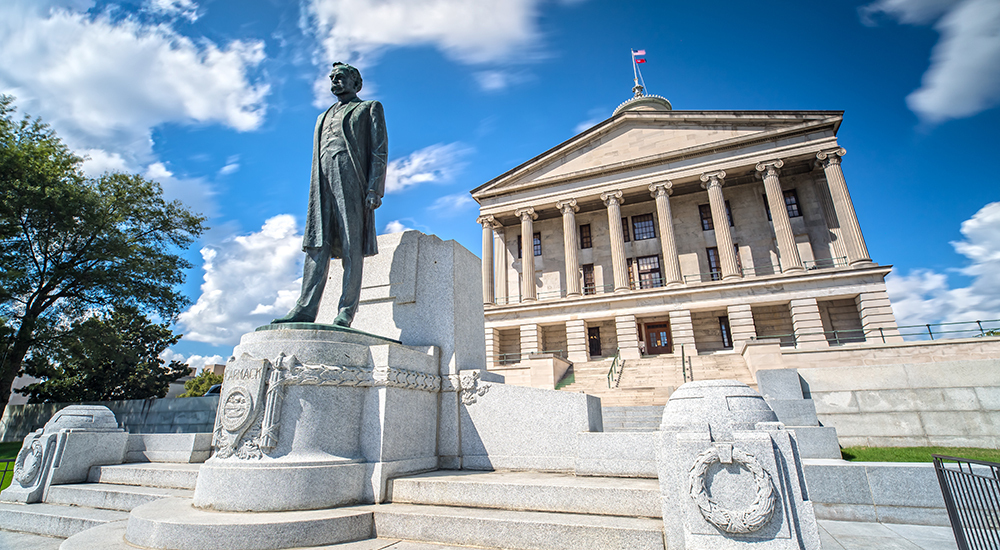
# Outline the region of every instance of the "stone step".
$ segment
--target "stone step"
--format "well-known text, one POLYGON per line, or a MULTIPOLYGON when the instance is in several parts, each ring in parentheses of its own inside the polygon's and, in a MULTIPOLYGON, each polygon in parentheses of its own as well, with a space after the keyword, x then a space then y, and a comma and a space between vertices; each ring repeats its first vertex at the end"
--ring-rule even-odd
POLYGON ((578 514, 405 504, 392 503, 373 507, 376 533, 379 538, 400 539, 467 546, 490 547, 518 550, 664 550, 662 519, 623 517, 578 514))
POLYGON ((89 481, 93 483, 105 483, 109 484, 182 489, 194 490, 196 483, 200 464, 172 463, 131 463, 126 464, 92 467, 89 474, 89 481))
POLYGON ((105 523, 124 520, 128 518, 127 512, 43 503, 27 504, 29 505, 0 502, 0 525, 2 529, 64 538, 105 523))
POLYGON ((566 474, 534 472, 494 472, 438 471, 392 480, 391 499, 392 503, 401 503, 547 512, 560 512, 597 515, 640 517, 662 517, 659 487, 656 479, 589 477, 566 474))
POLYGON ((193 497, 193 490, 185 489, 108 484, 110 483, 80 483, 82 484, 58 485, 50 487, 46 500, 49 504, 58 504, 114 510, 129 511, 143 504, 163 498, 174 497, 188 498, 193 497))

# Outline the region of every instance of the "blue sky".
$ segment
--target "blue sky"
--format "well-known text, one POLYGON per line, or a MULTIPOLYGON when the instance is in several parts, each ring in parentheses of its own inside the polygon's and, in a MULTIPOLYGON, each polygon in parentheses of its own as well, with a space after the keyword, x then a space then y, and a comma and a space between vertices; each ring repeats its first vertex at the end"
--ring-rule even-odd
POLYGON ((209 216, 210 231, 187 254, 195 265, 184 288, 193 303, 176 324, 185 337, 169 354, 197 365, 225 359, 241 334, 288 310, 298 292, 301 228, 308 187, 312 130, 317 114, 332 101, 324 82, 330 62, 342 59, 361 67, 365 81, 361 97, 383 101, 389 130, 391 168, 387 195, 376 216, 380 232, 411 228, 456 240, 479 255, 481 232, 468 191, 609 116, 631 94, 630 48, 647 50, 644 74, 648 92, 668 97, 676 110, 830 109, 846 111, 838 139, 848 152, 843 167, 872 257, 895 268, 888 285, 901 323, 1000 318, 1000 183, 992 167, 1000 142, 1000 3, 996 0, 875 0, 871 2, 743 2, 474 0, 5 0, 0 6, 0 92, 16 95, 20 110, 48 120, 74 149, 89 156, 87 171, 122 170, 142 173, 163 183, 165 192, 209 216))

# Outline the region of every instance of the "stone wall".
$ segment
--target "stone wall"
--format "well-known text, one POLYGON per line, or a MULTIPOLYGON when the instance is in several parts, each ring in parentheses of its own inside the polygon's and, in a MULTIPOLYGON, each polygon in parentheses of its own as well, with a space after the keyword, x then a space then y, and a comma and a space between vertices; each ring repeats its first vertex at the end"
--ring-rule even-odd
MULTIPOLYGON (((213 431, 219 396, 187 398, 134 400, 86 403, 105 406, 113 411, 120 426, 130 433, 204 433, 213 431)), ((7 407, 0 422, 0 442, 21 441, 29 433, 44 426, 52 415, 69 404, 46 403, 42 404, 11 405, 7 407)))
POLYGON ((541 352, 560 352, 564 358, 567 352, 567 341, 566 328, 565 324, 542 326, 540 329, 542 339, 541 352))
POLYGON ((752 312, 756 333, 759 338, 764 338, 774 336, 781 336, 781 346, 794 346, 793 327, 789 305, 785 304, 752 306, 752 312))
POLYGON ((841 446, 958 446, 1000 448, 1000 358, 987 360, 911 363, 877 366, 799 369, 800 376, 804 379, 821 424, 836 428, 841 446))
POLYGON ((724 349, 719 321, 719 317, 723 317, 727 316, 727 310, 716 310, 718 311, 698 312, 692 312, 692 322, 697 350, 701 352, 716 351, 724 349))

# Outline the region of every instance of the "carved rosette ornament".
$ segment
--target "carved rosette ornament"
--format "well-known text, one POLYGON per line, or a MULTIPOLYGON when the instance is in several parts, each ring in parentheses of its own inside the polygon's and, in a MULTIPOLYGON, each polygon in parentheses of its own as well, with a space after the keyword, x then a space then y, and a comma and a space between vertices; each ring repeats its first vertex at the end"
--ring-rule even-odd
POLYGON ((486 383, 480 384, 480 371, 472 371, 468 374, 462 373, 460 377, 460 395, 462 403, 466 405, 470 405, 474 404, 478 401, 478 397, 485 395, 489 390, 491 385, 486 383))
POLYGON ((735 447, 723 445, 722 453, 717 446, 710 447, 698 455, 689 472, 690 494, 705 520, 725 532, 733 534, 745 534, 757 531, 769 523, 775 510, 776 498, 772 478, 759 462, 754 455, 735 447), (756 492, 754 501, 746 508, 735 510, 722 507, 706 490, 706 476, 709 469, 714 463, 735 463, 752 474, 756 492))

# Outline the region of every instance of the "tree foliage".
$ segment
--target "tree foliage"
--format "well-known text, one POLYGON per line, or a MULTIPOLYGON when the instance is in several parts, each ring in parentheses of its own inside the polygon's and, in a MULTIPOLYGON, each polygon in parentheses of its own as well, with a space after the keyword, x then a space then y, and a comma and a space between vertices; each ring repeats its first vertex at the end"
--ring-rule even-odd
POLYGON ((12 98, 0 95, 0 324, 0 405, 5 407, 12 383, 26 361, 53 339, 65 338, 77 321, 96 312, 109 312, 115 307, 127 307, 168 320, 173 318, 187 302, 176 289, 183 280, 183 271, 191 265, 178 255, 203 231, 204 218, 189 211, 179 201, 165 202, 159 185, 138 175, 107 173, 98 178, 87 178, 81 168, 82 159, 71 152, 53 130, 39 120, 26 117, 15 121, 12 98))
POLYGON ((158 355, 181 338, 172 333, 168 325, 153 323, 134 307, 124 306, 111 312, 75 321, 69 329, 39 343, 24 365, 24 373, 44 380, 16 391, 29 396, 30 403, 98 401, 163 397, 168 393, 170 383, 186 375, 190 367, 175 361, 165 365, 158 355))
POLYGON ((223 377, 207 370, 204 370, 195 377, 185 382, 184 386, 186 391, 177 397, 198 397, 203 396, 212 386, 223 383, 223 377))

